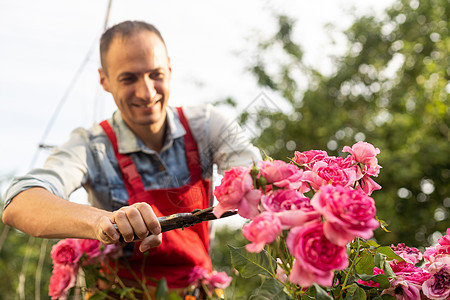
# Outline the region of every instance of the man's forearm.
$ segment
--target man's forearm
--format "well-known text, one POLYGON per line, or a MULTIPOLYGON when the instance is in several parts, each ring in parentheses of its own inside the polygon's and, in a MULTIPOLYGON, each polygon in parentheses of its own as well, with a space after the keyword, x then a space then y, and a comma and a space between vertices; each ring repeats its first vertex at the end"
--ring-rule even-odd
POLYGON ((75 238, 96 238, 96 226, 102 216, 110 216, 112 213, 85 205, 73 203, 56 196, 42 188, 32 188, 18 194, 5 209, 3 213, 3 222, 24 232, 35 237, 50 238, 64 238, 68 237, 75 238))

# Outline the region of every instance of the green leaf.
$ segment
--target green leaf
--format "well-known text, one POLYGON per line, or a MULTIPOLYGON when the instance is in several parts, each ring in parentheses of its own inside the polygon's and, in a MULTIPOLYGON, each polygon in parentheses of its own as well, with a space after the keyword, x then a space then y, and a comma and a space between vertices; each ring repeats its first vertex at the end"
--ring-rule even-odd
POLYGON ((250 253, 246 251, 245 247, 234 247, 228 244, 231 254, 231 262, 233 267, 240 273, 242 277, 247 278, 252 277, 256 275, 262 275, 266 276, 271 277, 275 276, 276 261, 271 257, 269 257, 268 252, 264 250, 259 253, 250 253))
POLYGON ((316 291, 316 296, 315 298, 319 300, 333 300, 333 298, 323 289, 318 285, 316 284, 314 284, 314 287, 316 291))
POLYGON ((365 292, 363 288, 359 287, 355 292, 353 297, 352 298, 352 299, 365 300, 367 297, 365 292))
POLYGON ((378 253, 381 253, 385 255, 390 259, 394 259, 400 262, 403 261, 404 261, 404 259, 398 255, 388 246, 381 246, 383 247, 379 247, 376 249, 378 253))
POLYGON ((159 281, 158 281, 155 294, 155 298, 158 300, 161 299, 165 299, 168 292, 169 291, 167 283, 164 277, 159 281))
POLYGON ((368 240, 365 242, 371 246, 375 247, 379 247, 380 245, 374 241, 372 240, 368 240))
POLYGON ((360 274, 373 274, 373 272, 375 265, 373 256, 369 253, 368 252, 364 252, 361 254, 361 258, 355 267, 356 272, 360 274))
POLYGON ((102 300, 107 298, 109 296, 106 294, 96 293, 91 296, 89 296, 89 300, 102 300))
POLYGON ((249 299, 254 300, 261 299, 274 300, 272 299, 282 300, 286 300, 293 299, 287 295, 284 291, 284 284, 283 284, 278 280, 274 278, 270 277, 270 278, 265 279, 261 286, 258 290, 256 294, 252 295, 249 299))
POLYGON ((358 274, 358 277, 363 280, 367 282, 371 282, 369 281, 371 280, 379 284, 380 288, 384 289, 390 287, 390 283, 388 278, 387 276, 382 274, 374 275, 358 274))

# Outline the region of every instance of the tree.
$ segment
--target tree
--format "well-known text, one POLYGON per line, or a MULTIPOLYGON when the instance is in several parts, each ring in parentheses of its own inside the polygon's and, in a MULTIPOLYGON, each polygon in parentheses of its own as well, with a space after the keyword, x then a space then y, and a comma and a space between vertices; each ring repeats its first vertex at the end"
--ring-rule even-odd
MULTIPOLYGON (((435 232, 444 232, 448 226, 450 199, 449 193, 450 169, 449 121, 450 117, 449 94, 450 58, 449 17, 450 3, 446 0, 414 1, 400 0, 388 9, 384 18, 380 20, 372 16, 364 16, 357 19, 345 33, 348 41, 348 52, 334 60, 335 72, 329 77, 303 64, 301 47, 293 41, 294 20, 284 15, 278 17, 279 30, 271 39, 261 42, 254 62, 250 69, 261 87, 281 96, 290 107, 288 112, 266 110, 262 108, 258 111, 255 124, 261 131, 254 143, 275 159, 285 159, 293 154, 294 149, 301 151, 328 148, 330 154, 339 155, 344 145, 351 145, 356 141, 365 140, 380 148, 379 164, 383 167, 377 181, 383 188, 373 194, 380 218, 388 222, 391 233, 386 234, 380 230, 375 234, 379 242, 386 244, 404 242, 410 246, 428 246, 436 237, 435 232), (279 63, 274 63, 267 55, 276 50, 282 57, 279 63), (307 79, 308 87, 302 90, 297 83, 299 79, 298 74, 307 79)), ((246 121, 247 114, 241 120, 246 121)))

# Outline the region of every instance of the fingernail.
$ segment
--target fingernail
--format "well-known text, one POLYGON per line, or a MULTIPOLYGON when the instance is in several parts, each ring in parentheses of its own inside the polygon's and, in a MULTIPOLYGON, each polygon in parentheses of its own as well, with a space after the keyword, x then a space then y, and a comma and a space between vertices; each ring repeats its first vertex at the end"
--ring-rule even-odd
POLYGON ((149 250, 149 246, 145 245, 143 245, 141 244, 140 250, 141 252, 145 252, 145 251, 149 250))

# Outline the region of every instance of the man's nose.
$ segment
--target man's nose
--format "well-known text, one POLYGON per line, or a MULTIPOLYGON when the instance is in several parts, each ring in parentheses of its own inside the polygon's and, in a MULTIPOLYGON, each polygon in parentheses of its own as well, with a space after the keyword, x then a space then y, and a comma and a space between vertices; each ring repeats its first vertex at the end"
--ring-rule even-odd
POLYGON ((156 93, 155 85, 153 80, 149 78, 141 78, 143 79, 139 80, 138 85, 136 89, 136 97, 142 99, 146 101, 151 101, 155 96, 157 92, 156 93))

